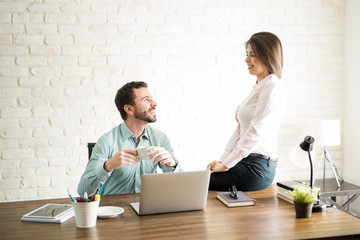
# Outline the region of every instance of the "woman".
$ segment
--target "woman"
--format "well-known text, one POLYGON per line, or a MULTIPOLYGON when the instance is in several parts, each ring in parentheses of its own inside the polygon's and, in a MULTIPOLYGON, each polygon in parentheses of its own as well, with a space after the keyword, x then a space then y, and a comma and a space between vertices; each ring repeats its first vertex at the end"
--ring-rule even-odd
POLYGON ((226 147, 224 152, 219 161, 214 161, 209 164, 207 168, 212 172, 209 189, 227 191, 232 185, 236 186, 238 190, 247 191, 251 191, 260 190, 268 187, 272 182, 275 176, 277 160, 276 159, 276 143, 278 130, 286 107, 286 90, 280 80, 283 66, 283 54, 281 42, 277 36, 269 32, 260 32, 252 35, 250 39, 245 43, 246 49, 246 56, 245 61, 248 67, 249 74, 257 76, 257 81, 250 94, 238 108, 236 112, 236 116, 237 126, 226 147))

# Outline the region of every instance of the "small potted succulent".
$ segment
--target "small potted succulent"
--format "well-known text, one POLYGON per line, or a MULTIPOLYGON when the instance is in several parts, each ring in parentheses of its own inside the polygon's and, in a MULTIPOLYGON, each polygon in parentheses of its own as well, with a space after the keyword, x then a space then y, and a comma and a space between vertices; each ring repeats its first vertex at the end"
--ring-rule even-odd
POLYGON ((318 189, 316 188, 312 188, 304 183, 302 185, 294 186, 294 190, 293 191, 289 191, 288 194, 293 198, 295 209, 297 219, 298 218, 306 218, 311 217, 312 209, 314 201, 317 200, 318 194, 318 189))

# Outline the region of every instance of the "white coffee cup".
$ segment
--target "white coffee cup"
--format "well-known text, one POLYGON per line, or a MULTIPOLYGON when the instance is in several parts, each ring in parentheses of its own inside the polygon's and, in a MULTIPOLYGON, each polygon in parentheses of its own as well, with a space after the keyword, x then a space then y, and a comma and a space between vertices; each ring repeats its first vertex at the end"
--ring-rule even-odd
POLYGON ((83 202, 79 202, 73 203, 74 211, 75 212, 76 224, 78 228, 90 228, 96 226, 98 208, 99 206, 99 200, 95 200, 97 201, 83 202))
POLYGON ((145 160, 150 159, 150 148, 148 147, 139 147, 137 148, 136 149, 138 154, 137 156, 141 159, 145 160))

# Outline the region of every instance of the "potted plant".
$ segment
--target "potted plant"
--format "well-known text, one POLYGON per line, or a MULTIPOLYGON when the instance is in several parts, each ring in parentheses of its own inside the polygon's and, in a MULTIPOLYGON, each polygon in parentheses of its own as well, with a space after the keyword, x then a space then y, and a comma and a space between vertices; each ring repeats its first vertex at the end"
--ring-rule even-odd
POLYGON ((295 209, 297 219, 298 218, 306 218, 311 217, 312 209, 314 201, 317 200, 318 193, 318 189, 316 188, 312 188, 304 183, 301 185, 295 186, 293 191, 289 191, 289 195, 293 198, 295 209))

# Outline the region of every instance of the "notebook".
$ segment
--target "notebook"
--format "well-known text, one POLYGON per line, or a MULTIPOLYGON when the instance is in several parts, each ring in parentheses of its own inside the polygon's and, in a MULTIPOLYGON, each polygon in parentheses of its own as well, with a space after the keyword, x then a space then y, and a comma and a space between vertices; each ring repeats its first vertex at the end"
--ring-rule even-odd
POLYGON ((47 204, 30 212, 22 216, 21 220, 24 221, 44 222, 61 223, 65 222, 66 221, 70 218, 74 216, 73 206, 72 205, 64 204, 47 204))
POLYGON ((141 185, 140 202, 129 203, 137 214, 142 215, 175 212, 197 210, 201 210, 206 207, 210 175, 211 171, 207 170, 204 171, 176 172, 157 174, 144 174, 141 178, 141 185))

